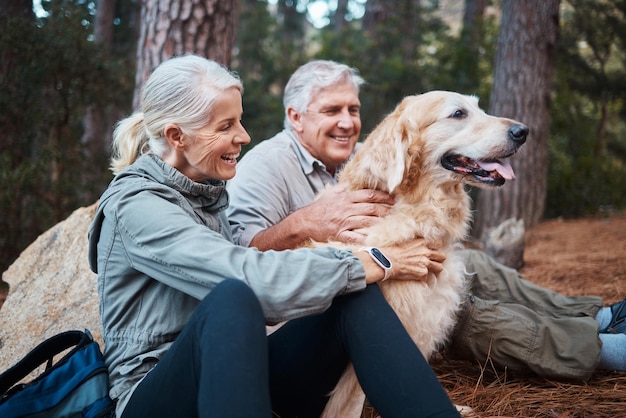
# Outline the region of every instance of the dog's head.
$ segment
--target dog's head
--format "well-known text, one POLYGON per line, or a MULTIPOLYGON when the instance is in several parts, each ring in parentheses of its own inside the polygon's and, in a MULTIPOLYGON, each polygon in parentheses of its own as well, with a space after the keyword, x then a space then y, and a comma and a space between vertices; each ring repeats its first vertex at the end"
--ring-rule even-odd
POLYGON ((529 130, 524 124, 510 119, 488 115, 478 107, 478 98, 445 91, 433 91, 424 94, 407 97, 382 121, 368 137, 357 155, 360 167, 368 167, 367 182, 361 186, 383 188, 392 193, 403 184, 408 188, 423 180, 440 184, 452 182, 463 183, 484 187, 504 185, 505 181, 514 179, 515 175, 510 165, 505 159, 513 155, 526 140, 529 130))

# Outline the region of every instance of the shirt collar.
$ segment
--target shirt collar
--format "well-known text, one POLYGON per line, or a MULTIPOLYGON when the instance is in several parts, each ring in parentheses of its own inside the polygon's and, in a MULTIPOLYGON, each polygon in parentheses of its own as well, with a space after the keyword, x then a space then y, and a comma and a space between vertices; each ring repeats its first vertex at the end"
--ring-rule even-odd
MULTIPOLYGON (((317 169, 322 170, 330 175, 327 170, 325 164, 320 160, 312 156, 306 148, 299 141, 292 131, 285 131, 295 145, 298 151, 297 155, 301 166, 305 174, 309 175, 317 169)), ((337 167, 334 177, 336 181, 339 172, 344 168, 347 163, 347 161, 337 167)), ((351 160, 361 145, 359 141, 356 145, 350 157, 351 160)))

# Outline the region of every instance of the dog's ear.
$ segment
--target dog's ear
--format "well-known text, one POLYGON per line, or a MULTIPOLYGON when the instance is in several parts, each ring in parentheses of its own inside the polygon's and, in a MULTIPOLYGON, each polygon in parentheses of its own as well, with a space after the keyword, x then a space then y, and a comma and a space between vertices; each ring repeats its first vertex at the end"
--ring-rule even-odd
POLYGON ((386 116, 368 137, 364 144, 357 170, 361 172, 358 178, 368 178, 367 186, 386 190, 391 194, 401 184, 405 177, 409 162, 408 152, 409 144, 409 129, 408 122, 403 113, 401 104, 393 112, 386 116))
POLYGON ((387 172, 386 176, 389 193, 392 193, 403 181, 408 164, 408 149, 409 145, 408 136, 408 131, 401 115, 397 123, 394 127, 393 140, 387 140, 386 142, 394 146, 393 147, 388 154, 391 157, 387 165, 387 172))

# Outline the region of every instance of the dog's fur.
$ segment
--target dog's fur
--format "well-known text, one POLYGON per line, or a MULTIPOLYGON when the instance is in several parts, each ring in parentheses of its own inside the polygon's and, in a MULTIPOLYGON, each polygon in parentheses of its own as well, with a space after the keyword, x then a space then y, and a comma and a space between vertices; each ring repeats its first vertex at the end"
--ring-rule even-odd
MULTIPOLYGON (((367 235, 365 245, 385 246, 419 237, 425 238, 427 242, 440 243, 447 256, 443 271, 436 277, 431 275, 426 282, 391 280, 379 283, 385 296, 427 360, 445 341, 455 322, 455 315, 463 299, 464 287, 464 267, 454 250, 468 233, 470 218, 470 201, 463 184, 485 187, 502 185, 506 179, 515 178, 509 164, 498 161, 514 154, 526 139, 529 128, 513 120, 488 115, 480 109, 477 98, 450 92, 435 91, 407 97, 377 126, 342 172, 339 179, 350 190, 369 188, 386 191, 395 196, 396 202, 391 212, 377 224, 362 231, 367 235)), ((326 418, 360 417, 365 396, 360 388, 353 369, 349 366, 333 392, 322 416, 326 418)))

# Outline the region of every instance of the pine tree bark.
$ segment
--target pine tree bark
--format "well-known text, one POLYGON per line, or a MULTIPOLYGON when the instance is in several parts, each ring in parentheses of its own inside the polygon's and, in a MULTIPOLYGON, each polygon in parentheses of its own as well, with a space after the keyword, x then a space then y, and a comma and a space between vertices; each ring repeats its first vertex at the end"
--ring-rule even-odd
MULTIPOLYGON (((96 163, 100 161, 105 154, 108 155, 109 151, 106 122, 105 121, 105 110, 102 105, 90 104, 86 109, 83 124, 84 131, 80 141, 83 148, 83 160, 86 165, 82 171, 83 184, 92 184, 100 174, 98 170, 89 169, 96 163)), ((107 0, 98 0, 96 3, 96 15, 94 21, 94 42, 98 44, 105 51, 105 57, 107 57, 113 41, 113 23, 115 15, 115 2, 107 0)))
POLYGON ((552 82, 555 65, 559 18, 559 0, 504 0, 502 6, 502 18, 495 60, 494 83, 490 102, 489 113, 499 116, 513 118, 526 124, 531 129, 527 142, 511 161, 518 179, 496 190, 481 190, 478 194, 474 227, 472 235, 481 238, 487 230, 510 218, 522 219, 528 229, 541 221, 544 212, 547 184, 547 158, 552 82))
POLYGON ((155 67, 163 61, 171 57, 188 53, 192 53, 206 57, 228 66, 231 60, 231 51, 234 44, 237 7, 237 0, 205 0, 200 2, 191 0, 169 0, 153 1, 143 0, 141 11, 141 21, 137 52, 137 67, 133 105, 136 110, 139 106, 140 94, 143 84, 155 67))
POLYGON ((460 36, 460 47, 457 53, 459 64, 457 67, 456 81, 460 92, 474 93, 479 85, 480 81, 479 70, 479 59, 481 44, 484 34, 484 28, 483 24, 485 12, 487 5, 487 0, 465 0, 465 5, 460 36))
POLYGON ((389 8, 395 6, 395 1, 373 0, 367 0, 365 7, 365 14, 363 18, 362 27, 364 31, 374 35, 378 31, 378 26, 382 24, 387 20, 391 13, 390 14, 389 8))
POLYGON ((341 34, 347 25, 346 16, 348 9, 348 0, 338 0, 336 10, 333 21, 334 30, 337 35, 341 35, 341 34))

